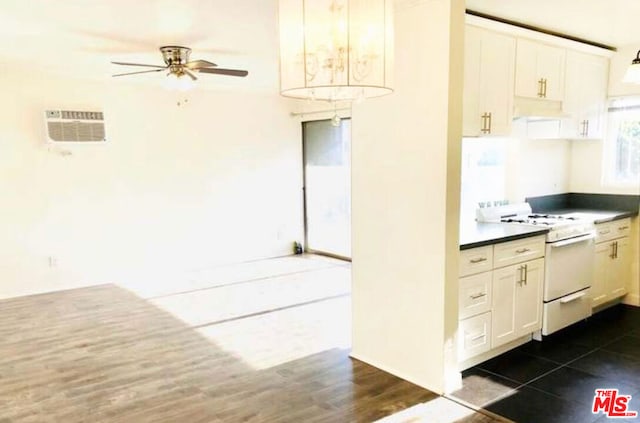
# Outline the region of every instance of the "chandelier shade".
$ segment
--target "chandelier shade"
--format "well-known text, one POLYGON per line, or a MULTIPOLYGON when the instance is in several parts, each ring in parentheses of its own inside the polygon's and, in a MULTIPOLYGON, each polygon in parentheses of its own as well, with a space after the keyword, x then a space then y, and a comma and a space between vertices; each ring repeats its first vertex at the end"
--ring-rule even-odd
POLYGON ((283 96, 305 99, 333 101, 350 101, 389 94, 393 91, 393 27, 392 0, 280 0, 279 6, 280 42, 280 88, 283 96))

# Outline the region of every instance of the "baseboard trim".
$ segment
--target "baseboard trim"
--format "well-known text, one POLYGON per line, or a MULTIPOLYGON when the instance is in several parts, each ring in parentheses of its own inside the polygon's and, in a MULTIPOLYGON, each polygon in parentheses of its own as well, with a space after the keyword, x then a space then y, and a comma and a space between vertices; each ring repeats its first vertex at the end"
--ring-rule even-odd
POLYGON ((640 295, 638 294, 628 294, 623 298, 622 303, 625 304, 635 306, 640 306, 640 295))

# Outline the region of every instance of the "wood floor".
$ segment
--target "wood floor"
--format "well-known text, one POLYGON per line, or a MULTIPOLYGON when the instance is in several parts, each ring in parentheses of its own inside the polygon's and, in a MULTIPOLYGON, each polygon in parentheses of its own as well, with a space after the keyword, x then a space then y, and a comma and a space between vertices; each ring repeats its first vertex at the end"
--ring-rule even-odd
POLYGON ((383 422, 491 422, 496 421, 349 357, 350 334, 349 267, 346 263, 309 256, 277 259, 202 271, 179 277, 106 285, 0 301, 0 423, 19 422, 184 422, 369 422, 384 418, 383 422))

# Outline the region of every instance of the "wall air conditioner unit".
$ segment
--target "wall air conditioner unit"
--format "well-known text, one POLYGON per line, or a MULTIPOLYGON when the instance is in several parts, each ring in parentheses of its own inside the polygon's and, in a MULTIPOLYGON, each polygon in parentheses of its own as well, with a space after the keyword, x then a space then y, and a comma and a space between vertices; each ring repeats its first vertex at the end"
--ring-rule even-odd
POLYGON ((70 143, 97 143, 106 141, 103 112, 97 111, 46 110, 45 113, 45 118, 47 138, 48 142, 57 143, 61 142, 70 143))

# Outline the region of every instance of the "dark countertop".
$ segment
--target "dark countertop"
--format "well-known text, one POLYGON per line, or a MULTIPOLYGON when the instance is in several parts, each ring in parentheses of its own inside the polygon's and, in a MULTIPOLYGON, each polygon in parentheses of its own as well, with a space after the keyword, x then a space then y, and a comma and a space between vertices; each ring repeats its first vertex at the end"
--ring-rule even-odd
POLYGON ((483 223, 472 221, 461 225, 460 230, 460 250, 464 250, 487 245, 510 241, 533 236, 546 234, 549 230, 548 228, 534 227, 525 225, 494 223, 483 223))
MULTIPOLYGON (((571 214, 592 220, 597 224, 639 215, 640 195, 593 194, 585 193, 565 193, 536 197, 525 198, 532 207, 534 213, 560 214, 564 215, 571 214)), ((460 250, 462 250, 519 239, 547 233, 549 229, 513 224, 489 223, 480 223, 473 221, 461 223, 460 230, 460 250)))
POLYGON ((598 224, 630 217, 638 216, 638 211, 626 211, 622 210, 618 211, 614 210, 589 209, 585 208, 566 208, 562 209, 550 210, 549 213, 566 215, 567 214, 585 217, 589 219, 593 219, 594 223, 598 224))

